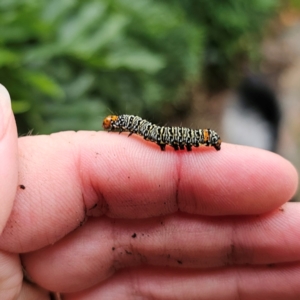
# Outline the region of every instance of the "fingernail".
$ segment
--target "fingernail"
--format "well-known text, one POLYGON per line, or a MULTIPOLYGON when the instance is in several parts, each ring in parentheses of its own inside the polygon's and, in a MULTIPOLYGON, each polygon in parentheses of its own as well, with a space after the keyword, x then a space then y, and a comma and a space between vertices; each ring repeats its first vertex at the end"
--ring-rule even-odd
POLYGON ((2 132, 6 128, 9 118, 11 114, 11 103, 10 96, 7 90, 4 86, 0 84, 0 130, 1 134, 2 132))

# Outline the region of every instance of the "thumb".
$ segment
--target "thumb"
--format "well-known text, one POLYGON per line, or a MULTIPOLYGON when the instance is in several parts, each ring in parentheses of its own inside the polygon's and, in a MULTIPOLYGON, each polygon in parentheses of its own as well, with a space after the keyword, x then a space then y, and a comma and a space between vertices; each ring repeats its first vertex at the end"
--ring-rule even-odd
POLYGON ((16 126, 13 113, 11 107, 10 97, 8 92, 3 85, 0 84, 0 208, 0 235, 10 214, 13 204, 17 187, 18 173, 18 164, 17 141, 18 143, 16 126))

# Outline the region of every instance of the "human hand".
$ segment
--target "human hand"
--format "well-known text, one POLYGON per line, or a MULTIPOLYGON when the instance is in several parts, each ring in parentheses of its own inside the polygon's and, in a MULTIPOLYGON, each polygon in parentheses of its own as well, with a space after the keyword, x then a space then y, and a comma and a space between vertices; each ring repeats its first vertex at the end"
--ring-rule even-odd
POLYGON ((87 299, 236 299, 299 299, 300 257, 300 206, 295 203, 283 204, 291 198, 297 188, 297 173, 291 164, 276 154, 253 148, 224 144, 219 152, 205 147, 188 152, 169 150, 162 153, 156 145, 135 136, 129 138, 124 134, 101 132, 64 132, 46 136, 31 136, 19 138, 17 147, 16 133, 11 113, 8 125, 0 128, 5 128, 0 144, 2 163, 0 174, 1 224, 4 229, 0 239, 1 259, 9 271, 4 279, 0 279, 0 299, 7 291, 7 281, 16 293, 21 289, 24 299, 35 299, 27 293, 29 286, 38 299, 48 299, 46 293, 36 287, 62 292, 64 299, 72 300, 87 299), (19 255, 28 275, 37 287, 22 284, 21 269, 19 255))

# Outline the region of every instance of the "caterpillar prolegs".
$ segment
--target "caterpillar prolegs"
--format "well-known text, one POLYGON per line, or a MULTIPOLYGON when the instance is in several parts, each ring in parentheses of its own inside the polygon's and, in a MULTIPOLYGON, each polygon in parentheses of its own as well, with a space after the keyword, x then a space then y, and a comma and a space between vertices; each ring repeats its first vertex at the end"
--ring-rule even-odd
POLYGON ((122 114, 124 115, 110 115, 105 118, 103 122, 103 128, 109 131, 130 132, 129 136, 134 133, 143 136, 145 140, 157 143, 164 152, 166 145, 170 145, 176 150, 182 150, 186 147, 187 151, 192 151, 192 146, 199 147, 199 145, 212 146, 217 150, 221 150, 221 140, 218 134, 214 130, 208 129, 196 129, 198 130, 182 127, 168 127, 156 125, 138 116, 122 114))

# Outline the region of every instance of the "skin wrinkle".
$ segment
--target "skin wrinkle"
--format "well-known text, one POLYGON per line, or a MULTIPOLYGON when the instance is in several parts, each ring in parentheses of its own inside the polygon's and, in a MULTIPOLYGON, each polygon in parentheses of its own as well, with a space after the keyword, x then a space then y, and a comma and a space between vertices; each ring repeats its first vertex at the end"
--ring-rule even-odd
MULTIPOLYGON (((186 180, 185 185, 189 186, 185 189, 189 191, 189 197, 188 201, 179 201, 179 210, 183 212, 187 212, 192 214, 200 212, 200 214, 205 213, 207 206, 206 201, 199 201, 199 195, 203 195, 203 188, 204 190, 204 194, 207 193, 206 188, 206 182, 209 181, 211 185, 215 180, 211 177, 215 175, 210 173, 210 164, 206 163, 207 159, 207 155, 213 154, 210 148, 201 148, 203 149, 198 149, 189 156, 192 156, 190 164, 195 166, 199 163, 199 168, 197 171, 199 178, 199 184, 192 182, 196 179, 194 177, 190 178, 190 170, 186 168, 184 169, 185 173, 183 180, 186 180), (195 153, 197 150, 203 152, 201 157, 195 153), (189 181, 185 178, 188 176, 189 177, 189 181)), ((219 189, 210 189, 208 193, 211 198, 219 189)), ((183 169, 186 165, 186 162, 191 158, 185 156, 183 162, 181 166, 183 169)), ((213 156, 211 159, 215 165, 217 164, 218 156, 213 156)), ((216 193, 216 198, 219 195, 216 193)))
MULTIPOLYGON (((230 221, 231 222, 230 229, 231 227, 231 232, 229 240, 229 248, 228 253, 226 256, 228 261, 227 262, 228 265, 243 264, 253 264, 254 250, 250 243, 244 244, 245 237, 242 233, 238 232, 242 229, 237 226, 237 225, 240 221, 241 217, 233 216, 230 221)), ((253 222, 251 222, 252 216, 247 216, 243 218, 248 218, 252 225, 256 225, 260 223, 259 220, 253 224, 253 222)))
POLYGON ((235 269, 234 283, 235 285, 234 289, 235 291, 234 295, 237 295, 234 297, 238 300, 242 300, 245 298, 242 295, 242 290, 240 280, 240 271, 239 269, 235 269))
POLYGON ((112 260, 111 267, 114 273, 119 269, 118 265, 120 264, 119 255, 120 252, 119 251, 120 247, 119 240, 118 240, 115 227, 116 227, 116 220, 111 220, 111 224, 110 229, 111 227, 110 234, 111 238, 113 247, 114 247, 114 251, 112 251, 112 260))
POLYGON ((229 241, 229 251, 227 255, 227 261, 228 265, 232 265, 236 263, 237 259, 237 253, 235 237, 236 235, 235 220, 234 216, 230 221, 231 221, 231 229, 229 241))
MULTIPOLYGON (((91 178, 92 174, 86 171, 86 158, 83 159, 87 154, 82 152, 85 151, 85 148, 80 148, 76 142, 66 141, 67 143, 71 143, 74 147, 76 144, 76 150, 72 150, 72 156, 75 158, 71 161, 74 161, 73 168, 74 170, 78 170, 77 173, 77 182, 79 182, 81 192, 83 209, 83 215, 82 220, 78 226, 81 227, 86 220, 86 219, 90 214, 90 209, 95 209, 97 216, 107 214, 109 209, 109 207, 104 197, 103 193, 98 190, 100 189, 95 187, 96 185, 91 178), (82 175, 87 173, 91 175, 84 177, 82 175), (94 200, 87 201, 86 199, 90 199, 90 198, 94 200)), ((76 132, 71 132, 74 133, 73 137, 77 138, 76 132)), ((95 133, 91 132, 91 136, 95 136, 95 133)), ((52 135, 53 138, 56 135, 52 135)), ((71 149, 74 149, 72 146, 71 149)), ((92 215, 94 212, 91 213, 92 215)), ((96 184, 99 185, 99 183, 96 184)))
POLYGON ((83 225, 87 220, 87 214, 88 208, 87 210, 86 203, 84 193, 81 193, 82 195, 83 211, 83 217, 79 224, 79 227, 83 226, 83 225))
MULTIPOLYGON (((71 147, 71 154, 73 158, 72 160, 73 164, 73 169, 77 171, 76 174, 76 182, 78 182, 80 187, 82 202, 82 214, 81 220, 78 225, 78 227, 81 227, 86 222, 87 218, 87 214, 88 208, 85 196, 84 189, 83 177, 82 174, 85 174, 81 171, 85 169, 82 166, 82 153, 81 149, 83 148, 78 147, 78 143, 72 143, 71 141, 67 141, 67 143, 71 143, 73 147, 71 147), (74 150, 75 145, 73 144, 76 144, 76 148, 74 150)), ((76 132, 74 132, 75 138, 77 137, 76 132)), ((73 229, 76 230, 76 229, 77 228, 73 229)))
MULTIPOLYGON (((40 187, 36 190, 38 190, 38 197, 40 201, 39 202, 41 203, 40 208, 42 214, 44 215, 47 210, 46 208, 45 210, 45 203, 43 195, 41 189, 42 191, 43 187, 40 187)), ((50 234, 47 230, 44 234, 45 234, 45 238, 47 242, 48 245, 51 245, 53 243, 51 237, 50 238, 50 234)), ((35 224, 35 221, 32 214, 30 214, 30 223, 35 224)), ((30 207, 30 211, 35 208, 30 207)), ((31 206, 31 203, 28 204, 31 206)))
POLYGON ((177 183, 176 194, 176 203, 178 211, 183 211, 185 206, 186 206, 186 200, 183 194, 183 197, 182 194, 181 189, 182 175, 183 160, 182 157, 181 153, 180 151, 178 156, 176 156, 177 160, 176 165, 177 183))
MULTIPOLYGON (((96 203, 96 214, 101 215, 108 215, 109 213, 109 206, 106 200, 105 199, 104 193, 101 188, 101 183, 98 179, 96 183, 95 181, 94 183, 95 179, 93 179, 94 174, 89 174, 88 178, 81 178, 81 182, 82 189, 86 195, 85 199, 91 199, 86 205, 88 209, 88 212, 93 207, 94 207, 96 203)), ((80 153, 80 156, 84 156, 84 154, 80 153)), ((82 150, 85 151, 85 149, 82 150)), ((86 165, 86 160, 85 163, 86 165)))
POLYGON ((179 209, 179 196, 180 180, 180 175, 178 175, 178 178, 176 186, 175 197, 175 202, 174 207, 175 205, 178 211, 179 209))
MULTIPOLYGON (((167 243, 162 243, 161 247, 163 255, 166 256, 166 265, 168 265, 170 257, 170 253, 169 255, 168 252, 167 243)), ((162 237, 163 241, 167 235, 167 228, 165 224, 165 218, 160 218, 161 229, 162 228, 163 228, 162 237)))
POLYGON ((176 189, 175 194, 175 200, 176 210, 179 211, 180 211, 180 202, 182 202, 179 197, 180 193, 180 183, 182 175, 182 157, 179 152, 179 156, 178 154, 175 159, 176 159, 175 165, 176 171, 176 172, 172 173, 177 175, 176 176, 173 180, 175 180, 175 185, 176 189))

